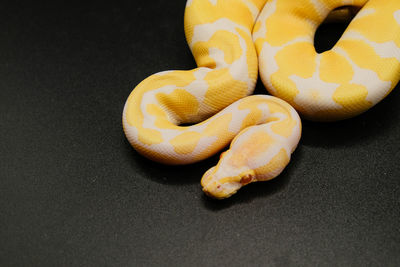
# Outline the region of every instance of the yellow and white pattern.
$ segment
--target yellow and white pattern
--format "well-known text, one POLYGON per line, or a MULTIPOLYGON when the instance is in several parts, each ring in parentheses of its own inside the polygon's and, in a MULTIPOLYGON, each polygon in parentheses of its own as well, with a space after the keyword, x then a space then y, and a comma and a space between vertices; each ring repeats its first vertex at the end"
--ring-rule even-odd
POLYGON ((263 82, 270 93, 288 102, 306 118, 313 120, 328 121, 349 118, 357 115, 372 107, 388 95, 398 82, 400 77, 400 0, 393 0, 269 0, 266 4, 257 21, 253 33, 253 38, 259 55, 260 73, 263 82), (332 10, 347 5, 362 7, 333 49, 320 54, 315 51, 314 44, 314 35, 317 28, 332 10))
POLYGON ((242 186, 252 182, 271 179, 280 174, 287 164, 300 139, 301 123, 297 112, 284 101, 272 96, 247 96, 253 92, 257 78, 258 66, 257 48, 259 55, 261 77, 268 90, 273 94, 287 101, 308 118, 320 120, 331 120, 349 117, 363 112, 388 94, 398 81, 400 74, 400 1, 396 0, 339 0, 188 0, 185 15, 185 31, 188 43, 199 67, 189 71, 170 71, 154 74, 139 84, 128 98, 123 111, 123 124, 125 133, 129 141, 138 152, 150 159, 167 164, 188 164, 204 159, 223 149, 232 141, 230 148, 221 155, 220 161, 203 176, 201 183, 205 192, 214 198, 225 198, 231 196, 242 186), (334 49, 321 54, 316 53, 313 44, 314 31, 332 9, 345 5, 361 6, 366 4, 334 49), (183 124, 195 124, 191 126, 179 126, 183 124))

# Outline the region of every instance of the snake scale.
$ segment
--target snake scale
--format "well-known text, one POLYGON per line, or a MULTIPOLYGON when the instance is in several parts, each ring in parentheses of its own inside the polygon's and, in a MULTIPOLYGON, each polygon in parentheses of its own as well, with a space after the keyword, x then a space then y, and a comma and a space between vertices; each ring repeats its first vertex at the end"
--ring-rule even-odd
POLYGON ((297 111, 306 119, 321 121, 330 121, 351 118, 369 109, 390 93, 400 79, 400 0, 188 0, 185 11, 185 30, 186 38, 198 67, 188 71, 166 71, 155 74, 142 81, 132 92, 126 102, 123 112, 123 126, 127 139, 139 153, 152 160, 167 164, 188 164, 202 160, 222 150, 230 144, 229 149, 221 154, 218 164, 207 171, 200 182, 206 194, 219 199, 229 197, 244 185, 252 182, 269 180, 279 175, 289 162, 301 136, 301 122, 297 111), (333 49, 318 54, 314 47, 314 35, 318 27, 332 11, 345 6, 361 8, 333 49), (259 71, 264 86, 272 96, 262 95, 249 96, 255 87, 259 71))

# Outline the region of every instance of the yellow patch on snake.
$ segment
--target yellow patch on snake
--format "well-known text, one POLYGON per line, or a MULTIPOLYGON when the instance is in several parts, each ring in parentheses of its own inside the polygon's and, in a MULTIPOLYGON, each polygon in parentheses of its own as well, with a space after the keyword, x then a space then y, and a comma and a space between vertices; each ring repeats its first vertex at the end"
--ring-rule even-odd
POLYGON ((256 157, 264 152, 275 142, 273 138, 267 133, 262 131, 255 132, 247 139, 248 140, 239 146, 236 150, 237 151, 229 160, 229 162, 232 166, 236 167, 247 166, 247 160, 251 157, 256 157))
POLYGON ((283 99, 287 101, 293 101, 296 96, 299 92, 295 83, 288 76, 295 75, 304 78, 308 78, 312 76, 316 68, 316 55, 315 50, 312 44, 304 42, 287 46, 276 54, 275 58, 279 68, 278 71, 271 75, 271 82, 275 89, 277 94, 283 99))
POLYGON ((334 101, 342 105, 346 111, 355 112, 360 110, 364 110, 372 106, 372 103, 366 100, 368 94, 368 90, 363 85, 354 84, 346 83, 348 84, 343 84, 335 90, 333 97, 334 101))
POLYGON ((367 2, 369 1, 367 0, 350 0, 352 1, 344 0, 339 1, 335 0, 317 0, 319 1, 324 5, 330 9, 332 10, 336 8, 348 5, 357 6, 361 7, 362 6, 367 2), (351 2, 353 3, 348 3, 351 2))
POLYGON ((260 9, 265 5, 266 1, 267 0, 250 0, 254 5, 260 9))
POLYGON ((273 113, 283 114, 287 115, 285 119, 278 121, 275 122, 270 126, 272 131, 277 134, 286 138, 290 137, 290 136, 293 132, 293 131, 297 124, 296 122, 287 111, 287 108, 283 108, 282 106, 275 103, 268 103, 269 110, 273 113))
MULTIPOLYGON (((397 23, 393 14, 393 10, 400 10, 400 0, 386 0, 381 3, 373 5, 371 8, 372 12, 360 18, 353 21, 351 26, 353 30, 357 31, 361 33, 368 39, 375 42, 382 43, 386 42, 393 41, 400 47, 400 38, 393 40, 393 36, 399 31, 393 26, 397 23), (371 23, 372 20, 376 23, 371 23)), ((369 8, 369 3, 367 3, 366 8, 369 8)))
POLYGON ((304 42, 300 42, 295 44, 289 45, 277 53, 275 57, 277 63, 280 68, 282 73, 285 77, 289 77, 291 75, 296 75, 303 78, 310 78, 315 71, 316 67, 316 55, 314 46, 310 43, 304 42))
POLYGON ((196 80, 194 73, 197 70, 190 70, 188 71, 172 71, 156 74, 152 76, 149 77, 149 80, 144 80, 140 86, 146 88, 145 92, 160 88, 166 86, 173 84, 174 85, 178 87, 185 87, 189 85, 191 83, 196 80))
POLYGON ((143 114, 140 108, 140 104, 142 100, 144 95, 148 92, 165 86, 173 84, 180 87, 184 87, 188 85, 193 82, 196 78, 194 75, 194 70, 190 71, 174 71, 162 74, 158 74, 151 76, 140 83, 134 91, 132 92, 127 101, 126 114, 126 119, 129 125, 138 127, 139 132, 142 128, 143 120, 143 114))
POLYGON ((144 144, 148 145, 152 145, 162 143, 163 141, 161 133, 158 131, 151 129, 141 128, 138 134, 138 140, 144 144))
MULTIPOLYGON (((126 120, 128 125, 135 126, 138 132, 137 135, 139 142, 140 142, 146 145, 153 145, 162 143, 164 141, 161 132, 153 129, 148 129, 143 127, 144 116, 140 108, 140 104, 143 98, 146 93, 155 89, 170 85, 171 81, 180 86, 186 86, 194 81, 195 77, 192 71, 175 71, 162 74, 158 74, 151 76, 138 85, 139 90, 134 90, 127 100, 126 113, 126 120)), ((150 105, 150 110, 154 112, 156 116, 165 116, 165 114, 160 112, 160 110, 153 110, 150 105)), ((164 119, 160 118, 159 123, 165 124, 165 120, 161 122, 164 119)))
POLYGON ((253 28, 253 32, 258 32, 261 28, 262 25, 260 21, 256 22, 253 28))
MULTIPOLYGON (((183 133, 170 140, 170 144, 174 146, 174 151, 179 154, 188 154, 193 152, 201 138, 210 137, 216 137, 214 144, 210 146, 210 148, 198 154, 199 159, 200 158, 207 154, 213 154, 217 152, 224 147, 219 143, 223 140, 233 138, 234 134, 227 131, 232 120, 232 113, 227 113, 214 118, 211 122, 210 121, 202 132, 197 132, 191 131, 183 133)), ((205 121, 199 124, 200 125, 204 124, 207 122, 205 121)))
POLYGON ((213 35, 209 41, 205 42, 199 42, 195 43, 192 49, 194 54, 198 54, 199 56, 197 62, 197 64, 205 67, 214 68, 216 67, 216 63, 214 59, 209 55, 209 48, 216 48, 224 52, 224 60, 226 64, 231 64, 242 56, 243 52, 241 48, 238 35, 225 30, 220 30, 217 35, 213 35), (227 42, 220 42, 222 37, 227 42))
POLYGON ((211 87, 219 89, 217 90, 208 90, 205 95, 204 103, 208 105, 213 108, 214 106, 215 99, 219 99, 218 104, 222 106, 227 106, 232 103, 232 99, 238 99, 243 97, 247 95, 247 83, 240 81, 235 80, 232 76, 228 68, 223 68, 207 73, 204 79, 209 85, 211 87), (225 87, 221 81, 225 80, 233 81, 229 85, 225 87))
POLYGON ((176 153, 181 154, 188 154, 193 152, 202 136, 200 133, 196 132, 185 132, 170 140, 170 144, 172 144, 176 153))
MULTIPOLYGON (((278 72, 275 73, 271 75, 271 83, 274 88, 275 88, 276 94, 280 96, 283 100, 292 102, 299 92, 295 83, 295 82, 292 81, 288 79, 278 71, 278 72), (283 90, 282 85, 284 85, 284 89, 283 90)), ((293 107, 297 108, 296 106, 293 107)))
POLYGON ((238 109, 241 110, 248 109, 249 111, 249 113, 243 120, 241 127, 243 129, 251 125, 255 125, 258 121, 259 122, 262 117, 263 113, 258 107, 257 103, 255 103, 243 101, 239 106, 238 104, 238 109))
MULTIPOLYGON (((252 60, 257 57, 257 53, 256 53, 255 49, 247 49, 247 55, 246 53, 247 59, 247 66, 249 73, 249 78, 254 80, 255 81, 257 80, 258 72, 258 60, 252 60)), ((245 37, 249 34, 239 28, 236 28, 236 30, 239 34, 246 42, 246 46, 249 48, 254 46, 252 39, 245 37)))
POLYGON ((188 28, 191 26, 194 25, 198 25, 215 22, 219 19, 224 18, 228 19, 234 22, 247 28, 252 28, 253 22, 252 16, 251 12, 245 4, 240 1, 217 1, 216 5, 211 4, 209 1, 193 0, 191 4, 186 7, 185 22, 189 27, 186 27, 186 36, 189 44, 192 40, 194 31, 188 28), (186 22, 190 19, 190 23, 186 22))
MULTIPOLYGON (((280 171, 284 168, 286 167, 290 160, 285 149, 282 148, 266 165, 257 168, 253 171, 257 174, 263 174, 262 179, 262 181, 268 180, 273 178, 276 176, 276 172, 280 171)), ((258 179, 259 182, 261 179, 259 178, 258 179)))
POLYGON ((157 105, 153 104, 149 104, 148 106, 147 104, 147 112, 151 115, 155 117, 155 121, 154 125, 158 128, 165 129, 172 129, 176 130, 180 128, 179 127, 173 124, 172 125, 168 119, 167 114, 157 105))
POLYGON ((295 0, 298 2, 303 2, 298 4, 295 11, 293 11, 291 1, 283 0, 277 0, 276 9, 275 13, 271 17, 267 19, 266 24, 267 31, 266 40, 271 46, 280 46, 285 44, 290 41, 300 37, 308 36, 314 33, 314 29, 313 24, 308 21, 311 20, 318 21, 319 15, 315 8, 310 2, 309 0, 295 0), (309 20, 305 20, 306 16, 309 20), (281 25, 278 27, 275 25, 281 25))
POLYGON ((156 98, 159 102, 167 107, 173 107, 173 113, 177 115, 182 121, 186 121, 191 116, 193 116, 197 114, 199 108, 199 104, 195 96, 183 89, 175 89, 172 93, 168 94, 162 93, 157 93, 156 98))
POLYGON ((204 134, 207 136, 215 136, 220 138, 222 134, 223 135, 228 133, 229 126, 233 118, 231 113, 226 113, 228 114, 224 114, 217 117, 209 123, 205 129, 204 134))
POLYGON ((399 61, 395 58, 382 58, 375 52, 374 48, 370 46, 364 42, 359 40, 341 40, 338 44, 338 46, 346 51, 349 55, 349 56, 359 67, 372 70, 377 74, 382 81, 391 81, 395 82, 396 77, 393 76, 392 71, 395 67, 399 68, 399 61))
POLYGON ((346 59, 346 58, 339 54, 333 51, 328 51, 321 54, 320 71, 320 78, 324 81, 330 83, 342 83, 351 81, 354 75, 354 71, 350 63, 346 59))

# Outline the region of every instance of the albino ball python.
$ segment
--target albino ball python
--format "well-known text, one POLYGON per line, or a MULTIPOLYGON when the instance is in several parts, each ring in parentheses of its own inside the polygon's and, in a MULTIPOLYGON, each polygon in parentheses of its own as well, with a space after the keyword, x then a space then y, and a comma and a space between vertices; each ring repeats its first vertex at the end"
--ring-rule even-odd
POLYGON ((206 172, 201 181, 205 193, 216 198, 227 198, 243 186, 251 182, 269 180, 280 174, 287 164, 300 139, 301 131, 301 122, 298 115, 289 103, 307 118, 315 120, 331 120, 348 118, 363 112, 384 98, 396 85, 400 77, 400 0, 192 0, 188 0, 185 13, 185 35, 199 68, 188 71, 168 71, 155 74, 142 81, 132 92, 125 105, 123 113, 123 127, 128 140, 139 153, 152 160, 167 164, 187 164, 202 160, 220 151, 232 141, 229 150, 223 153, 217 165, 206 172), (332 10, 345 5, 362 7, 342 37, 332 50, 319 54, 314 49, 313 40, 316 29, 332 10), (248 96, 254 89, 258 72, 258 63, 262 80, 269 92, 277 97, 260 95, 248 96), (183 124, 194 124, 190 126, 180 126, 183 124))

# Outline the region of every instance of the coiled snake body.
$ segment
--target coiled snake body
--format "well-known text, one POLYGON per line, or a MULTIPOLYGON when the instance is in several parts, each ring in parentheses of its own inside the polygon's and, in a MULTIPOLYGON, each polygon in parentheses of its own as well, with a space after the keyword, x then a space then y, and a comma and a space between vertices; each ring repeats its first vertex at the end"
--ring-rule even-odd
POLYGON ((360 114, 380 101, 395 87, 400 77, 400 0, 192 0, 188 0, 185 13, 185 31, 188 43, 199 68, 188 71, 170 71, 154 74, 143 81, 133 90, 124 107, 123 116, 124 131, 129 141, 138 152, 150 159, 167 164, 188 164, 207 158, 224 148, 232 141, 229 150, 223 153, 217 165, 206 172, 201 181, 205 193, 216 198, 225 198, 231 196, 242 186, 252 182, 272 179, 281 173, 287 164, 300 139, 301 123, 295 109, 306 118, 313 120, 334 120, 347 118, 360 114), (321 54, 315 51, 313 40, 316 29, 332 10, 347 5, 362 7, 334 48, 321 54), (275 96, 248 96, 254 91, 259 65, 261 78, 268 91, 275 96), (190 126, 179 126, 183 124, 194 124, 190 126))

